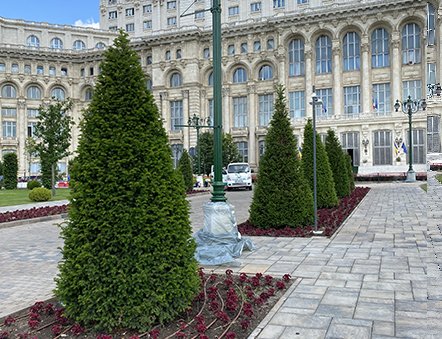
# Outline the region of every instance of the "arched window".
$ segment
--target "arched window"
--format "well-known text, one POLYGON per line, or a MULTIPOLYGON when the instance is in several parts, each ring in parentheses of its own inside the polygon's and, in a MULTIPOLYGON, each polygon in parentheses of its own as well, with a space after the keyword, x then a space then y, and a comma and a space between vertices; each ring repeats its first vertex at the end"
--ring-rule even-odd
POLYGON ((233 83, 243 83, 247 81, 247 75, 246 71, 243 67, 239 67, 234 71, 233 78, 233 83))
POLYGON ((331 39, 326 35, 321 35, 316 41, 315 45, 316 61, 316 74, 328 73, 332 73, 332 46, 331 39))
POLYGON ((74 41, 73 45, 73 49, 76 50, 82 50, 86 49, 86 47, 85 43, 81 40, 78 40, 74 41))
POLYGON ((61 87, 57 87, 53 89, 52 89, 51 93, 51 97, 52 97, 59 100, 64 100, 65 98, 65 93, 64 89, 60 88, 61 87))
POLYGON ((52 39, 50 44, 51 48, 56 49, 63 49, 63 42, 60 38, 56 37, 52 39))
POLYGON ((304 42, 299 39, 293 39, 289 44, 289 76, 297 76, 304 75, 305 71, 305 67, 304 46, 304 42))
POLYGON ((265 65, 261 67, 259 71, 259 80, 271 80, 273 77, 273 70, 272 66, 268 65, 265 65))
POLYGON ((402 32, 402 60, 403 64, 412 64, 421 62, 421 57, 420 34, 420 27, 415 23, 409 23, 404 26, 402 32))
POLYGON ((95 46, 95 48, 100 49, 104 49, 106 45, 102 42, 98 42, 95 46))
POLYGON ((35 86, 29 86, 27 90, 27 98, 30 99, 41 99, 41 91, 39 87, 35 86))
POLYGON ((27 46, 30 47, 40 47, 40 42, 38 37, 34 35, 30 35, 27 39, 27 46))
POLYGON ((389 36, 387 31, 383 28, 379 28, 374 30, 371 37, 372 66, 373 68, 388 67, 389 65, 389 36))
POLYGON ((182 78, 180 73, 176 72, 172 74, 170 78, 170 87, 180 87, 182 84, 182 78))
POLYGON ((208 84, 209 86, 213 86, 213 72, 211 72, 208 77, 208 84))
POLYGON ((16 98, 17 94, 16 92, 16 88, 12 85, 11 84, 7 84, 2 87, 2 97, 5 98, 16 98))
POLYGON ((344 71, 360 70, 360 40, 359 35, 355 32, 349 32, 344 36, 343 43, 343 51, 344 67, 344 71))
POLYGON ((90 101, 92 100, 93 92, 92 88, 88 87, 85 91, 85 93, 84 100, 86 101, 90 101))

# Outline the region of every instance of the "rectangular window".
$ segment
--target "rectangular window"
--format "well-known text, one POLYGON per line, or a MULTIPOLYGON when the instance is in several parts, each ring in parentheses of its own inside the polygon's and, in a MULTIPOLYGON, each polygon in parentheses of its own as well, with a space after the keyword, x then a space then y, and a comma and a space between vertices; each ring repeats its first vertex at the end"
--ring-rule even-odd
MULTIPOLYGON (((413 164, 426 164, 425 141, 424 137, 425 133, 425 129, 419 129, 413 128, 412 131, 413 153, 413 164)), ((410 143, 408 138, 409 136, 409 132, 407 129, 406 134, 406 146, 408 151, 410 143)), ((407 152, 406 156, 406 160, 408 164, 409 162, 409 152, 407 152)))
POLYGON ((264 95, 259 95, 258 99, 259 105, 259 126, 263 127, 268 126, 269 123, 272 116, 273 110, 273 95, 271 94, 268 94, 264 95))
POLYGON ((179 161, 183 153, 183 145, 181 144, 172 144, 171 147, 172 153, 173 165, 175 169, 179 166, 179 161))
POLYGON ((38 117, 39 113, 39 110, 34 108, 27 108, 27 114, 28 118, 34 118, 38 117))
POLYGON ((231 16, 239 15, 239 6, 233 6, 228 8, 228 15, 231 16))
POLYGON ((372 109, 375 114, 379 116, 384 116, 391 113, 390 100, 390 85, 388 82, 383 84, 374 84, 372 94, 372 109))
POLYGON ((373 132, 373 165, 392 165, 393 160, 392 147, 392 138, 390 130, 379 130, 373 132))
POLYGON ((68 74, 68 69, 66 67, 62 67, 61 70, 61 75, 63 76, 67 76, 68 74))
POLYGON ((316 116, 320 119, 325 119, 329 118, 334 115, 333 114, 333 100, 332 91, 331 87, 326 89, 320 89, 316 90, 316 93, 318 97, 322 100, 322 106, 317 104, 316 109, 316 116))
POLYGON ((16 108, 9 108, 5 107, 1 109, 1 115, 4 117, 16 117, 17 113, 17 112, 16 108))
POLYGON ((117 11, 110 11, 108 14, 108 18, 111 19, 117 19, 117 11))
POLYGON ((293 92, 289 92, 289 108, 290 118, 295 119, 299 119, 305 117, 306 113, 305 102, 305 92, 303 91, 295 91, 293 92))
POLYGON ((248 52, 248 47, 247 43, 241 43, 240 49, 241 47, 241 53, 244 54, 248 52))
POLYGON ((3 134, 3 138, 16 138, 16 122, 8 121, 4 121, 2 122, 3 134))
POLYGON ((427 148, 429 153, 440 153, 441 151, 440 128, 440 116, 428 116, 427 119, 427 148))
POLYGON ((167 18, 167 25, 170 26, 176 26, 177 20, 176 22, 176 17, 171 17, 167 18))
POLYGON ((261 10, 261 2, 255 2, 250 4, 250 8, 252 13, 256 12, 260 12, 261 10))
POLYGON ((143 22, 143 28, 144 30, 151 29, 152 29, 152 22, 151 20, 147 20, 143 22))
POLYGON ((237 142, 236 145, 238 149, 240 156, 240 161, 244 162, 248 162, 248 143, 244 141, 240 142, 237 142))
POLYGON ((297 4, 304 4, 308 3, 308 0, 297 0, 297 4))
POLYGON ((30 73, 31 75, 31 65, 24 65, 24 73, 29 75, 30 73))
POLYGON ((210 49, 208 48, 204 48, 203 53, 204 60, 205 59, 209 59, 210 57, 210 49))
POLYGON ((134 16, 134 8, 127 8, 125 12, 127 17, 134 16))
POLYGON ((235 53, 235 47, 232 43, 231 45, 228 45, 227 52, 228 55, 234 55, 235 53))
POLYGON ((273 0, 273 8, 277 9, 281 8, 284 8, 285 6, 285 0, 273 0))
POLYGON ((5 72, 6 68, 4 63, 0 63, 0 72, 3 73, 5 72))
POLYGON ((37 124, 37 122, 28 122, 27 131, 27 136, 28 138, 35 137, 36 128, 37 124))
POLYGON ((115 32, 119 29, 118 28, 117 26, 109 26, 109 31, 115 32))
POLYGON ((345 133, 341 133, 341 141, 342 149, 346 151, 347 154, 349 154, 352 160, 352 165, 355 166, 359 166, 360 164, 360 151, 359 132, 343 132, 345 133))
POLYGON ((427 44, 430 46, 435 44, 435 10, 434 6, 430 3, 427 3, 427 44))
POLYGON ((171 123, 171 131, 178 131, 182 130, 182 127, 176 127, 176 125, 183 125, 184 123, 183 110, 183 102, 182 100, 178 100, 176 101, 170 101, 170 105, 171 123))
POLYGON ((422 84, 421 80, 413 80, 409 81, 403 81, 403 100, 405 100, 410 96, 412 100, 418 100, 422 98, 422 84))
POLYGON ((19 65, 17 64, 12 64, 11 67, 11 72, 14 73, 18 73, 19 71, 19 65))
POLYGON ((234 97, 233 100, 233 112, 234 126, 232 127, 239 128, 243 128, 248 126, 248 118, 247 97, 245 96, 243 97, 234 97))
POLYGON ((358 85, 359 86, 354 86, 344 87, 344 112, 347 118, 348 117, 358 117, 358 116, 360 112, 360 86, 358 85))
POLYGON ((146 4, 148 5, 144 5, 143 8, 143 13, 151 13, 152 11, 152 4, 146 4))
POLYGON ((44 67, 40 65, 38 65, 36 69, 38 75, 43 75, 44 73, 44 67))
POLYGON ((272 39, 268 39, 267 42, 267 50, 273 50, 274 48, 274 39, 270 38, 272 39))
POLYGON ((200 20, 204 19, 205 15, 205 11, 203 10, 198 10, 196 11, 195 12, 195 18, 196 20, 200 20))
POLYGON ((51 76, 55 76, 56 74, 56 68, 54 66, 50 66, 49 69, 49 75, 51 76))
POLYGON ((214 125, 214 100, 212 99, 208 99, 208 109, 209 115, 210 125, 214 125))
POLYGON ((430 93, 430 88, 429 90, 428 85, 433 84, 433 85, 436 84, 436 63, 427 63, 427 95, 431 94, 430 93))
POLYGON ((255 41, 253 47, 254 45, 254 52, 258 52, 261 51, 261 42, 259 41, 255 41))
POLYGON ((175 9, 176 9, 176 1, 168 1, 167 4, 167 8, 168 10, 175 9))
POLYGON ((130 24, 126 24, 126 32, 133 32, 135 29, 134 23, 128 23, 130 24))

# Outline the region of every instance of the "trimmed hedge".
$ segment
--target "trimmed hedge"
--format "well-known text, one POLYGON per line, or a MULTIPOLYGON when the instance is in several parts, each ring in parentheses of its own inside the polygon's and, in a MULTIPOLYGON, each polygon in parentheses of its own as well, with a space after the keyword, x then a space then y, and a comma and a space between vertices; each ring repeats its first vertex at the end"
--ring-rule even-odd
POLYGON ((4 187, 7 189, 16 189, 17 187, 18 180, 17 176, 18 170, 18 162, 16 153, 8 153, 4 155, 3 160, 4 187))
POLYGON ((43 187, 39 187, 32 189, 29 194, 29 199, 33 201, 38 202, 49 201, 51 198, 52 197, 51 192, 50 190, 43 187))
POLYGON ((29 190, 33 190, 35 188, 41 187, 42 185, 39 181, 35 180, 32 180, 27 182, 27 189, 29 190))

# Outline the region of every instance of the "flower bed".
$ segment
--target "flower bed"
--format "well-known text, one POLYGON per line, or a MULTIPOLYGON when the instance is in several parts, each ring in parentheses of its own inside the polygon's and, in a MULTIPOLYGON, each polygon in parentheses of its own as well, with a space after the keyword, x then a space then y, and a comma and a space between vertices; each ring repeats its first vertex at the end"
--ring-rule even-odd
MULTIPOLYGON (((338 206, 333 208, 324 208, 318 210, 318 229, 323 230, 323 236, 331 236, 341 225, 362 200, 371 188, 365 187, 356 187, 349 196, 341 199, 338 206)), ((242 235, 255 236, 288 237, 312 237, 314 228, 310 226, 293 228, 289 227, 278 229, 271 228, 267 229, 256 228, 249 220, 238 225, 238 229, 242 235)))
POLYGON ((1 213, 0 214, 0 223, 8 222, 27 219, 42 217, 67 213, 68 204, 56 206, 51 206, 37 207, 29 209, 19 210, 1 213))
POLYGON ((281 279, 259 273, 249 276, 244 273, 235 276, 231 270, 227 270, 225 275, 207 274, 201 269, 199 273, 201 281, 201 290, 186 313, 181 315, 176 321, 165 325, 158 325, 143 333, 122 329, 109 333, 101 333, 89 330, 65 317, 63 307, 55 300, 45 302, 39 301, 30 308, 16 313, 0 320, 0 339, 24 338, 28 339, 41 338, 76 338, 101 339, 126 338, 130 339, 149 338, 155 339, 166 338, 191 338, 198 339, 221 338, 231 339, 240 338, 247 338, 292 283, 290 275, 286 274, 281 279))

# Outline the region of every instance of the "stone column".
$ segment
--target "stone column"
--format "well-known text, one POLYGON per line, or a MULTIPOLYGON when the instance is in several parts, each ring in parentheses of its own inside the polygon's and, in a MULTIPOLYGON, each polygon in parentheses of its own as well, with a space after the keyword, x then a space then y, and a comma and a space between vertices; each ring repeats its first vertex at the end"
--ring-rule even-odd
POLYGON ((248 149, 249 149, 248 156, 249 154, 248 161, 252 168, 256 167, 257 164, 256 159, 257 150, 256 143, 256 136, 255 136, 257 121, 257 115, 258 113, 256 107, 257 96, 256 92, 256 88, 255 84, 250 84, 247 89, 248 89, 248 96, 249 110, 248 108, 249 116, 249 122, 248 149))
POLYGON ((392 47, 391 70, 391 94, 392 108, 394 103, 397 99, 402 100, 402 95, 400 90, 401 86, 401 64, 402 66, 399 47, 400 47, 399 33, 397 31, 393 33, 392 40, 392 47))
POLYGON ((343 108, 343 103, 342 96, 343 90, 342 85, 343 87, 342 80, 342 67, 341 48, 339 40, 333 40, 332 44, 333 64, 333 108, 334 114, 337 119, 344 115, 343 108))
POLYGON ((370 61, 369 54, 370 46, 368 42, 368 38, 365 34, 362 39, 361 50, 362 54, 361 81, 362 107, 362 113, 370 113, 372 110, 372 90, 370 87, 371 80, 370 82, 370 61))
POLYGON ((224 133, 230 133, 231 125, 231 115, 230 94, 230 88, 226 86, 227 87, 223 87, 222 92, 223 100, 222 105, 223 129, 224 133))
POLYGON ((306 116, 309 117, 313 117, 313 112, 312 105, 308 104, 313 100, 311 100, 313 91, 312 92, 312 87, 314 84, 313 74, 312 67, 312 50, 306 42, 305 57, 305 88, 306 110, 306 116))
POLYGON ((24 174, 29 175, 28 170, 27 152, 25 150, 27 134, 27 129, 26 106, 26 102, 24 98, 19 98, 17 104, 17 121, 16 132, 18 144, 17 145, 18 169, 18 176, 20 177, 24 175, 24 174))
MULTIPOLYGON (((183 124, 187 124, 187 122, 190 116, 189 105, 189 90, 182 90, 183 104, 183 124)), ((190 127, 183 127, 183 146, 185 149, 189 149, 190 145, 190 140, 192 136, 193 134, 194 136, 194 128, 190 127)), ((195 145, 196 143, 196 136, 195 138, 195 145)))

